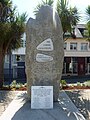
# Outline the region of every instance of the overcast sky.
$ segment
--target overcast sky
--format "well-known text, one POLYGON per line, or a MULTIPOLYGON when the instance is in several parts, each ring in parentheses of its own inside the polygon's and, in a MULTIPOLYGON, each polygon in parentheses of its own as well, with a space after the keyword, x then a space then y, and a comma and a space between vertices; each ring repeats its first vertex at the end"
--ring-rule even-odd
MULTIPOLYGON (((42 0, 11 0, 13 1, 13 5, 16 5, 17 7, 17 9, 20 14, 24 12, 27 12, 28 16, 28 18, 31 17, 35 18, 34 17, 34 13, 33 12, 38 3, 42 2, 40 1, 42 0)), ((72 7, 76 6, 80 14, 81 17, 82 15, 82 20, 80 21, 84 22, 85 18, 85 9, 86 9, 89 4, 90 6, 90 0, 69 0, 69 5, 73 6, 72 7)))

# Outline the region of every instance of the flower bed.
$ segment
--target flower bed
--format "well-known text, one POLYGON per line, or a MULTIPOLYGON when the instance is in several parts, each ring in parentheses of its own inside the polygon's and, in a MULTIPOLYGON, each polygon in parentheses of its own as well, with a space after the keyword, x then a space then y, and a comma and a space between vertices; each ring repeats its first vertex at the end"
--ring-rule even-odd
POLYGON ((60 84, 62 89, 66 90, 67 88, 67 90, 74 89, 90 89, 90 80, 86 81, 83 83, 78 82, 75 84, 67 84, 65 80, 61 80, 60 84))
POLYGON ((65 86, 67 87, 63 87, 61 88, 65 90, 78 89, 90 89, 90 86, 65 86))
POLYGON ((17 83, 15 79, 10 85, 3 85, 2 89, 1 87, 0 90, 11 90, 13 91, 17 90, 22 91, 27 90, 27 83, 23 84, 21 83, 17 83))

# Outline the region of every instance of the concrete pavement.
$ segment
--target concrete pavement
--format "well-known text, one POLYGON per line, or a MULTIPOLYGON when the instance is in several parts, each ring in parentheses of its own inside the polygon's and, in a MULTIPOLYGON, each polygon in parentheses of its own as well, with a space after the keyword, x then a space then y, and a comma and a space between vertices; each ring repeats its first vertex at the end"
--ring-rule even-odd
POLYGON ((20 91, 14 99, 9 105, 8 107, 5 111, 0 117, 0 120, 85 120, 85 118, 83 116, 75 106, 67 95, 64 91, 60 91, 59 100, 58 102, 54 102, 54 107, 53 109, 49 109, 45 110, 46 109, 41 109, 37 110, 31 109, 31 106, 29 101, 27 101, 27 96, 25 91, 20 91))
POLYGON ((11 102, 15 97, 17 95, 18 91, 10 91, 0 90, 0 117, 2 114, 6 109, 11 102))
POLYGON ((83 116, 87 119, 85 120, 90 120, 90 89, 80 89, 82 90, 78 89, 74 90, 76 89, 72 90, 67 90, 65 91, 66 93, 75 105, 81 113, 82 115, 83 113, 83 116))

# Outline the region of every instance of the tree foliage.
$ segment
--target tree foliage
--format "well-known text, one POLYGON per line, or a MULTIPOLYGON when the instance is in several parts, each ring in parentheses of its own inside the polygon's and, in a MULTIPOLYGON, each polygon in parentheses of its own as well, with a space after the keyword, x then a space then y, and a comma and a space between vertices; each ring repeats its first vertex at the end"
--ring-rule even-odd
MULTIPOLYGON (((79 14, 77 8, 75 7, 71 8, 73 7, 69 7, 68 2, 68 0, 57 0, 57 4, 56 8, 58 13, 61 20, 62 25, 64 34, 66 33, 64 32, 68 32, 67 31, 71 33, 72 27, 73 26, 75 26, 79 20, 80 16, 79 18, 79 14)), ((51 6, 53 6, 54 1, 52 0, 44 0, 46 1, 42 0, 42 3, 37 5, 37 6, 34 12, 36 13, 34 14, 37 14, 42 5, 47 5, 47 4, 51 6)))
POLYGON ((79 15, 78 11, 76 7, 72 7, 74 8, 68 6, 68 1, 66 0, 58 0, 57 5, 57 9, 59 16, 60 16, 63 29, 63 31, 64 33, 68 31, 69 32, 71 33, 72 27, 72 26, 76 25, 79 20, 79 15))
POLYGON ((90 5, 88 5, 88 7, 86 9, 87 20, 90 21, 90 5))
POLYGON ((4 58, 7 52, 13 49, 15 49, 19 47, 20 47, 21 39, 23 34, 25 30, 25 29, 26 13, 24 13, 21 15, 17 14, 16 9, 16 7, 13 7, 12 1, 10 0, 0 0, 0 86, 4 85, 3 84, 3 70, 4 58))
POLYGON ((52 6, 54 1, 52 0, 42 0, 42 2, 37 5, 34 11, 35 15, 37 15, 37 13, 38 13, 40 8, 42 7, 40 6, 47 5, 52 6))
POLYGON ((86 9, 87 21, 87 25, 88 35, 88 39, 90 42, 90 5, 88 5, 88 7, 86 9))

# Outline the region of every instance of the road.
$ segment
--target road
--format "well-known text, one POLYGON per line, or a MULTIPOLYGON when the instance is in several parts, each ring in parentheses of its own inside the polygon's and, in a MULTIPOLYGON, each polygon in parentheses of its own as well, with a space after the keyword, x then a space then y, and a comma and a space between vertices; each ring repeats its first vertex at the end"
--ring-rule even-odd
POLYGON ((60 79, 67 81, 65 82, 69 83, 74 83, 81 82, 82 83, 88 80, 90 80, 90 75, 86 76, 65 76, 60 79))

